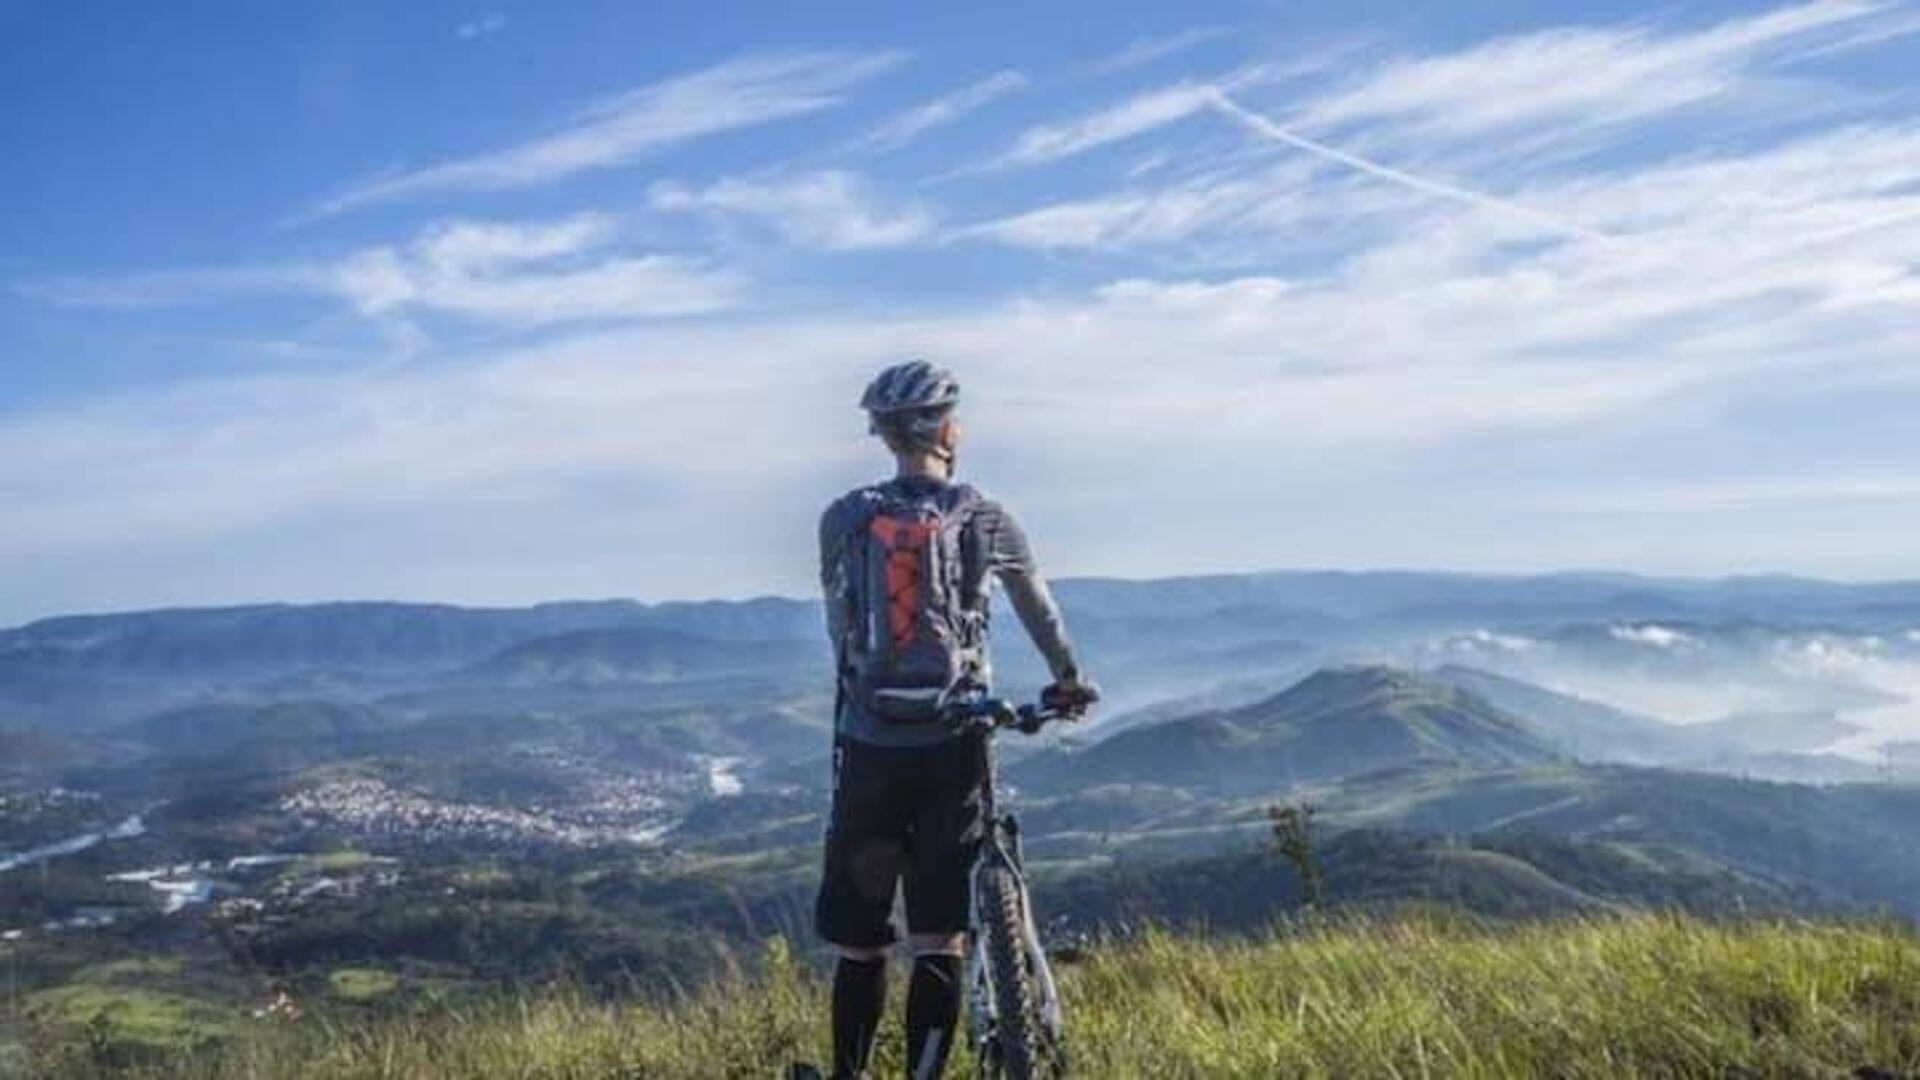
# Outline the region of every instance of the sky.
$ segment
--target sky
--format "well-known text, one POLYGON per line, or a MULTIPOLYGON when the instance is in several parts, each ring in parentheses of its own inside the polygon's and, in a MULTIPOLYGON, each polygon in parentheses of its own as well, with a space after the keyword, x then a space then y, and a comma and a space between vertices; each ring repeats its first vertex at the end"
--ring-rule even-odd
POLYGON ((260 601, 377 598, 511 604, 566 597, 676 598, 810 592, 820 506, 886 468, 855 403, 882 365, 920 355, 951 366, 963 385, 961 473, 1017 511, 1051 573, 1141 576, 1286 567, 1621 570, 1712 575, 1783 571, 1859 580, 1920 574, 1920 3, 1043 4, 215 3, 0 3, 0 566, 0 624, 69 612, 260 601))

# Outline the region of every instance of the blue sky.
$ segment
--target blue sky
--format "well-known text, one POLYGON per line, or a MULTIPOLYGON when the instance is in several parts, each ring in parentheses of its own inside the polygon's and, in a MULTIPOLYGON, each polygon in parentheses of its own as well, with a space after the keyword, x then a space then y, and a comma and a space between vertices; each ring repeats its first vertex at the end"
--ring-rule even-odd
POLYGON ((370 596, 514 603, 563 596, 696 596, 808 591, 817 507, 880 466, 851 402, 876 367, 913 352, 949 362, 967 387, 965 472, 1021 511, 1055 571, 1141 575, 1287 565, 1920 576, 1910 537, 1920 531, 1920 81, 1920 6, 1839 1, 1796 5, 1062 5, 202 4, 185 7, 0 3, 0 297, 0 491, 8 500, 0 619, 162 604, 370 596))

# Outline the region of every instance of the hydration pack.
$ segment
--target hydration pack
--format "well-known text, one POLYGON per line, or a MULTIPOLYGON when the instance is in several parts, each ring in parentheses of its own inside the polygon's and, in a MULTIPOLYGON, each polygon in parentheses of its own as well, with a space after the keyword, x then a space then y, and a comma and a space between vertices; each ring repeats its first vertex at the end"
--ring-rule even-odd
POLYGON ((983 597, 984 559, 968 523, 980 502, 979 492, 967 485, 952 485, 918 496, 887 486, 868 490, 869 506, 846 545, 842 580, 850 592, 852 623, 842 649, 846 690, 875 717, 892 722, 926 722, 937 718, 955 691, 971 681, 984 681, 985 606, 983 597))

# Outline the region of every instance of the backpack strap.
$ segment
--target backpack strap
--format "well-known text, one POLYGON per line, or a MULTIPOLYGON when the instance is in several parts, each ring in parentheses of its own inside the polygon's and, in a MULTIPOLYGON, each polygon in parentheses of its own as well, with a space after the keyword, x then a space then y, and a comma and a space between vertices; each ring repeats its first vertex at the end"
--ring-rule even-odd
POLYGON ((871 522, 884 506, 885 495, 876 484, 849 491, 841 503, 843 509, 839 517, 839 539, 840 585, 849 615, 842 629, 842 639, 833 643, 842 681, 850 677, 858 656, 868 648, 867 569, 864 561, 866 534, 871 522))

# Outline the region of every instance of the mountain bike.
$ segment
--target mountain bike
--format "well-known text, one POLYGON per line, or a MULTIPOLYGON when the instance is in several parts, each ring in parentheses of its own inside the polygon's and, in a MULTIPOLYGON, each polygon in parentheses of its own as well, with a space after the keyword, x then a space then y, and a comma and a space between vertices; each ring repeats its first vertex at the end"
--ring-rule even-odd
POLYGON ((1036 705, 1015 706, 1002 699, 985 697, 948 706, 949 721, 975 733, 982 758, 985 834, 970 874, 970 929, 968 957, 969 1025, 979 1077, 983 1080, 1019 1080, 1064 1076, 1066 1065, 1060 998, 1038 934, 1023 869, 1018 819, 998 807, 991 742, 994 734, 1011 727, 1032 735, 1052 721, 1076 718, 1080 713, 1036 705))

